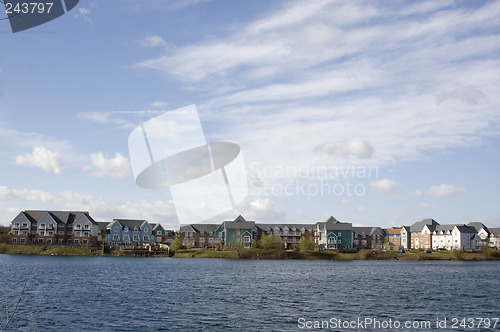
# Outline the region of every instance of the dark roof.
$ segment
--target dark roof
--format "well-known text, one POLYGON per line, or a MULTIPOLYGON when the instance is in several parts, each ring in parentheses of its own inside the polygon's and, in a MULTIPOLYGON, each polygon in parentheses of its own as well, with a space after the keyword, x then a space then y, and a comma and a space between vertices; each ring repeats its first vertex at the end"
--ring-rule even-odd
POLYGON ((100 231, 105 231, 107 226, 110 223, 108 222, 97 222, 97 224, 99 228, 100 231))
POLYGON ((378 231, 383 235, 385 235, 386 234, 382 228, 378 227, 352 227, 352 229, 354 233, 364 235, 362 234, 368 235, 372 235, 377 231, 378 231))
POLYGON ((85 211, 58 211, 36 210, 27 210, 22 213, 33 223, 38 221, 47 213, 59 224, 73 224, 74 221, 83 214, 89 219, 91 223, 96 224, 96 221, 90 216, 89 212, 85 211))
POLYGON ((435 226, 434 232, 435 231, 452 231, 456 225, 454 224, 447 224, 443 225, 439 225, 435 226))
POLYGON ((474 227, 478 232, 482 229, 484 229, 489 235, 490 231, 489 230, 483 223, 479 222, 471 222, 466 225, 469 226, 474 227))
POLYGON ((222 224, 225 229, 253 229, 255 226, 255 221, 248 221, 244 219, 240 214, 234 221, 224 221, 222 224))
POLYGON ((426 224, 431 232, 434 231, 435 226, 439 225, 440 224, 433 219, 423 219, 422 221, 414 223, 410 228, 410 231, 413 232, 420 232, 423 228, 426 224))
POLYGON ((283 229, 287 226, 290 230, 294 228, 300 231, 303 227, 305 230, 309 230, 311 231, 315 228, 315 224, 263 224, 259 223, 255 225, 258 226, 256 227, 262 230, 266 230, 269 228, 273 229, 277 226, 279 229, 283 229))
POLYGON ((195 224, 191 225, 194 229, 200 233, 202 232, 209 233, 210 231, 215 232, 220 225, 221 224, 195 224))
POLYGON ((490 228, 489 230, 491 235, 492 234, 496 236, 494 237, 499 237, 500 235, 500 228, 490 228))
POLYGON ((465 225, 458 225, 456 226, 461 233, 476 233, 477 235, 477 230, 473 227, 465 225))
POLYGON ((118 221, 123 227, 127 227, 130 229, 134 229, 135 226, 140 227, 144 222, 148 222, 145 220, 126 219, 113 219, 114 221, 118 221))
POLYGON ((240 221, 224 221, 223 226, 224 224, 225 229, 253 229, 255 226, 255 222, 253 221, 242 222, 240 221))

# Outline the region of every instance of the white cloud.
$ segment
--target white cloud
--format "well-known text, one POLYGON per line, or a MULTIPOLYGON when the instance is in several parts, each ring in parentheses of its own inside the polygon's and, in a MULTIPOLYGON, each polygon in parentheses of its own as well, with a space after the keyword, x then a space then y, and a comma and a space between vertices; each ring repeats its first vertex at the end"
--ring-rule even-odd
POLYGON ((123 178, 131 176, 131 168, 128 159, 119 153, 115 153, 115 157, 111 158, 106 158, 101 151, 90 155, 92 166, 90 169, 93 171, 93 175, 97 177, 123 178))
POLYGON ((376 192, 381 195, 388 195, 393 194, 397 192, 399 188, 399 184, 396 181, 385 178, 383 179, 378 181, 374 181, 369 183, 369 187, 376 192))
POLYGON ((419 203, 417 207, 420 209, 424 209, 425 210, 430 209, 434 209, 438 207, 435 205, 429 204, 424 202, 420 202, 422 203, 419 203))
POLYGON ((166 46, 167 44, 166 42, 161 36, 157 35, 151 35, 153 36, 149 36, 143 39, 140 44, 144 47, 151 47, 166 46))
POLYGON ((59 199, 54 195, 48 192, 43 191, 39 190, 27 189, 11 189, 6 186, 0 186, 0 200, 4 201, 17 200, 21 200, 25 201, 46 203, 51 202, 57 202, 59 199))
POLYGON ((41 146, 38 146, 33 149, 32 153, 16 156, 15 159, 16 164, 24 166, 37 167, 41 168, 50 173, 59 174, 62 169, 59 153, 51 151, 41 146))
POLYGON ((327 154, 340 156, 343 157, 348 157, 352 156, 360 158, 370 158, 373 154, 375 150, 371 144, 358 136, 354 136, 340 142, 322 144, 316 147, 315 150, 316 151, 326 152, 327 154))
POLYGON ((447 184, 440 184, 442 185, 438 185, 432 186, 426 190, 422 191, 423 190, 418 190, 414 193, 418 196, 428 196, 436 198, 440 198, 456 194, 464 194, 466 193, 466 189, 447 184))
POLYGON ((87 194, 82 194, 69 191, 64 191, 60 195, 65 201, 63 209, 72 210, 82 210, 89 211, 93 217, 99 221, 110 221, 115 218, 144 219, 151 223, 160 223, 165 227, 174 229, 178 229, 178 223, 174 205, 171 201, 151 200, 127 201, 120 204, 112 204, 106 201, 103 197, 87 194))

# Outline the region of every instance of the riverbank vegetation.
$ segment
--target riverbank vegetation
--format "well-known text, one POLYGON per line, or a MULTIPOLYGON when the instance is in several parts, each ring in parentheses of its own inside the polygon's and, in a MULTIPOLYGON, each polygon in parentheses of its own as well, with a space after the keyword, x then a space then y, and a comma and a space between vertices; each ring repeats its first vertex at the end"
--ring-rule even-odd
POLYGON ((255 244, 255 248, 207 249, 183 249, 177 248, 169 253, 168 251, 151 251, 147 249, 124 249, 104 250, 100 248, 81 248, 58 246, 0 244, 0 254, 44 255, 63 256, 114 256, 137 257, 163 257, 186 258, 213 258, 236 259, 268 259, 333 260, 397 260, 428 261, 432 260, 469 261, 500 260, 500 251, 485 246, 482 252, 466 252, 454 250, 450 251, 436 251, 432 252, 422 251, 406 252, 364 249, 359 251, 347 252, 311 249, 309 243, 301 249, 293 250, 285 250, 273 235, 269 235, 262 238, 259 242, 255 244))

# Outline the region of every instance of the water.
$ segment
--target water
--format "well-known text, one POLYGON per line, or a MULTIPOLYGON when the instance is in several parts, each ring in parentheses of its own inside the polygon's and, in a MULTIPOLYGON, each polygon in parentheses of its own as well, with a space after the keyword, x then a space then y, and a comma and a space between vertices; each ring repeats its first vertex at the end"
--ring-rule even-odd
MULTIPOLYGON (((326 320, 330 331, 338 330, 332 324, 338 319, 349 321, 371 319, 379 320, 379 326, 356 325, 353 330, 367 330, 386 331, 390 320, 403 322, 430 321, 431 328, 400 328, 401 331, 436 331, 436 320, 447 318, 446 327, 439 330, 466 331, 492 330, 478 327, 479 320, 474 321, 474 328, 451 328, 453 318, 492 318, 500 316, 499 272, 500 262, 443 262, 359 261, 260 261, 200 259, 97 257, 61 257, 0 255, 0 331, 5 321, 5 301, 10 313, 14 309, 26 281, 26 291, 14 318, 7 331, 208 331, 276 331, 317 330, 305 328, 326 320)), ((495 329, 500 330, 500 321, 495 329)))

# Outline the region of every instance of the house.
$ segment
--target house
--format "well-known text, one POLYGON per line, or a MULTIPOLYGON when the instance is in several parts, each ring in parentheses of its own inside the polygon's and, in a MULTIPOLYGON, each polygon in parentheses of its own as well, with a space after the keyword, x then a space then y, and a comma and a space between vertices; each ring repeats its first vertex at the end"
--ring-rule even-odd
POLYGON ((396 248, 400 248, 402 247, 401 240, 401 233, 402 227, 390 227, 392 228, 385 229, 385 231, 387 235, 388 244, 391 249, 396 248))
POLYGON ((428 249, 432 248, 432 244, 431 239, 432 233, 437 225, 440 224, 433 219, 423 219, 422 221, 414 223, 410 228, 411 238, 411 248, 416 249, 428 249))
POLYGON ((108 245, 111 247, 135 247, 148 245, 152 246, 154 243, 154 238, 151 225, 146 220, 124 219, 114 219, 107 226, 108 245))
POLYGON ((156 247, 159 247, 163 245, 170 245, 173 241, 175 239, 176 233, 172 230, 166 230, 160 223, 156 224, 155 223, 151 223, 150 225, 152 229, 152 235, 154 239, 154 243, 156 247))
POLYGON ((432 249, 436 250, 440 249, 453 250, 472 250, 477 251, 481 250, 483 241, 479 236, 476 228, 464 224, 460 225, 448 224, 446 225, 437 225, 432 233, 432 249))
POLYGON ((352 227, 353 233, 353 247, 359 249, 382 249, 382 246, 385 241, 386 233, 381 227, 352 227))
POLYGON ((401 247, 404 249, 410 249, 411 247, 411 235, 410 226, 402 226, 401 229, 401 247))
POLYGON ((11 242, 22 244, 32 243, 45 244, 65 244, 81 246, 88 246, 98 243, 99 226, 87 211, 56 211, 34 210, 27 210, 19 213, 11 222, 11 242))
POLYGON ((301 237, 314 238, 314 225, 310 224, 256 224, 258 233, 259 240, 263 234, 279 235, 283 242, 285 249, 293 249, 298 248, 300 241, 301 237))
POLYGON ((478 234, 477 230, 473 227, 465 225, 456 225, 453 230, 454 241, 454 249, 471 250, 476 251, 480 251, 482 248, 483 242, 478 234))
POLYGON ((500 228, 490 228, 489 230, 490 234, 489 239, 489 243, 488 243, 490 247, 493 247, 497 249, 500 249, 500 228))
POLYGON ((453 230, 456 225, 437 225, 434 230, 432 234, 432 249, 435 250, 441 249, 452 250, 454 242, 453 230))
POLYGON ((216 238, 218 242, 227 247, 233 247, 252 248, 252 241, 256 238, 257 230, 255 225, 255 221, 247 221, 240 215, 233 221, 224 221, 216 230, 216 238))
POLYGON ((192 224, 190 225, 185 225, 181 226, 179 232, 179 236, 184 246, 191 246, 195 248, 213 248, 218 247, 220 240, 216 240, 216 230, 221 226, 218 224, 192 224))
POLYGON ((478 235, 483 241, 487 242, 490 234, 490 232, 486 226, 483 223, 479 222, 471 222, 466 225, 469 226, 474 227, 477 231, 478 235))
POLYGON ((332 216, 324 222, 317 222, 315 230, 315 241, 317 246, 321 248, 322 247, 326 249, 349 249, 353 248, 353 229, 351 223, 340 222, 332 216))

